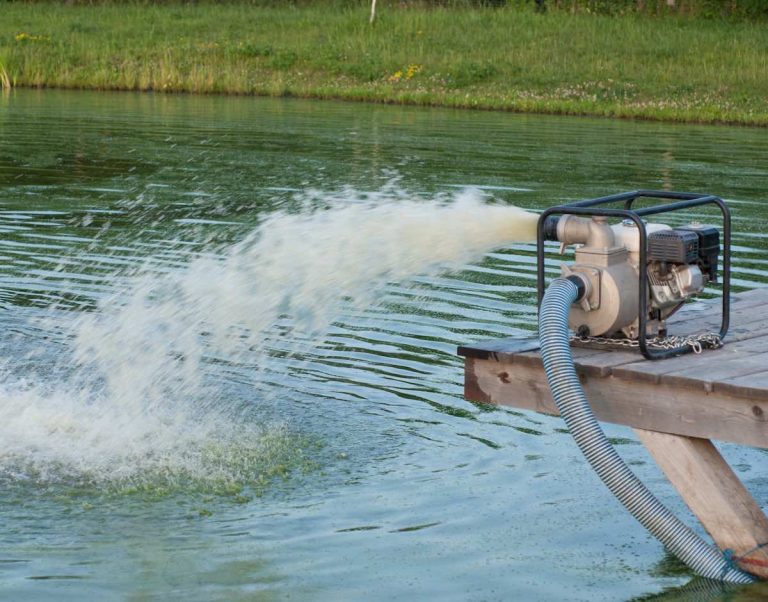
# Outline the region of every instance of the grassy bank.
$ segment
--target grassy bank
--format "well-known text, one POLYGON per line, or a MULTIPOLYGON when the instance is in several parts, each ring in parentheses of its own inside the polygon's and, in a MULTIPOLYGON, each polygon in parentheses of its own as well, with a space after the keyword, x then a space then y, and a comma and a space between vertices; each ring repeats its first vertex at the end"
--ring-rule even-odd
POLYGON ((367 22, 368 5, 348 6, 319 2, 304 6, 256 6, 249 4, 100 5, 96 6, 8 3, 0 9, 0 85, 31 86, 282 95, 568 114, 584 114, 698 122, 715 122, 768 125, 768 28, 765 23, 694 18, 573 14, 551 10, 544 14, 521 8, 433 8, 380 4, 378 22, 372 27, 367 22))

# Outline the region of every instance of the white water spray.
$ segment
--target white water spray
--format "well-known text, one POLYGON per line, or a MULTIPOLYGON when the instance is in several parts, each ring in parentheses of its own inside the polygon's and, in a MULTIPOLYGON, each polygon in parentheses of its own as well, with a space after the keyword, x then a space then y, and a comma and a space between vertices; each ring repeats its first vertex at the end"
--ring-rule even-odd
POLYGON ((535 239, 536 215, 514 207, 487 204, 479 192, 469 191, 428 201, 408 199, 405 193, 391 187, 376 194, 362 194, 349 190, 333 195, 314 193, 303 200, 312 210, 273 213, 247 238, 222 252, 201 256, 182 268, 148 271, 131 279, 130 288, 118 290, 100 302, 98 311, 80 317, 73 326, 75 370, 70 382, 27 385, 18 382, 0 393, 0 473, 19 469, 43 479, 85 475, 92 481, 139 478, 147 472, 208 478, 214 465, 217 478, 243 480, 243 459, 263 453, 265 431, 262 426, 243 421, 206 375, 212 358, 225 358, 228 362, 257 361, 276 339, 293 348, 322 341, 324 332, 346 307, 371 305, 389 282, 463 265, 504 244, 535 239))

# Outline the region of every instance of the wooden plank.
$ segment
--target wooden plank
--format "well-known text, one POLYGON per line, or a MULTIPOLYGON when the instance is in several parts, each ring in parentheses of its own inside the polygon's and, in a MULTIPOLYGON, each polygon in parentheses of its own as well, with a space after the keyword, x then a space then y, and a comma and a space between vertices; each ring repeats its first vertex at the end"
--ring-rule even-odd
MULTIPOLYGON (((725 381, 715 383, 714 388, 718 392, 729 395, 737 395, 748 398, 758 399, 764 396, 767 389, 768 391, 768 370, 757 373, 723 380, 725 381)), ((758 415, 763 416, 760 407, 756 406, 752 410, 758 415)))
MULTIPOLYGON (((585 393, 596 416, 600 420, 643 429, 695 437, 716 439, 760 447, 768 447, 768 381, 761 397, 732 396, 718 389, 708 392, 701 388, 686 387, 645 381, 632 381, 611 376, 599 376, 577 366, 585 393)), ((465 362, 465 397, 471 400, 505 405, 557 415, 542 365, 513 362, 467 358, 465 362)))
POLYGON ((688 354, 656 362, 649 362, 641 359, 635 362, 615 366, 611 374, 620 378, 644 380, 654 382, 665 380, 670 383, 679 382, 688 386, 700 386, 709 391, 716 381, 762 371, 768 367, 768 356, 762 355, 768 351, 768 337, 756 337, 758 338, 727 344, 723 349, 707 351, 701 354, 688 354))
POLYGON ((469 357, 481 359, 487 359, 492 358, 499 359, 499 356, 509 356, 509 359, 516 354, 539 348, 539 343, 538 336, 524 338, 516 337, 510 337, 492 340, 472 345, 459 346, 457 350, 457 354, 464 357, 469 357))
POLYGON ((768 351, 768 333, 764 334, 761 334, 752 338, 737 341, 727 342, 726 352, 747 351, 762 353, 768 351))
MULTIPOLYGON (((768 335, 729 344, 721 350, 709 350, 701 354, 689 354, 656 362, 646 361, 636 349, 625 351, 594 348, 572 348, 575 365, 587 374, 603 376, 613 375, 625 379, 659 382, 665 377, 669 383, 679 382, 688 386, 698 386, 710 392, 716 379, 721 380, 763 371, 768 365, 768 356, 759 355, 768 351, 768 335)), ((496 346, 486 343, 461 355, 485 359, 491 357, 496 360, 534 366, 541 365, 540 352, 534 351, 510 352, 506 339, 501 339, 496 346)))
MULTIPOLYGON (((571 347, 574 364, 588 371, 593 371, 604 376, 610 375, 612 366, 629 364, 644 360, 638 349, 634 349, 625 351, 586 347, 571 347)), ((542 361, 540 353, 536 351, 516 354, 510 357, 499 353, 498 360, 503 361, 510 361, 527 365, 541 365, 542 361)))
POLYGON ((760 547, 768 543, 768 519, 750 494, 709 439, 685 437, 638 429, 634 430, 662 470, 721 550, 731 550, 740 568, 762 578, 768 578, 768 547, 760 547))
MULTIPOLYGON (((739 306, 731 310, 729 330, 726 336, 727 341, 742 340, 765 334, 768 330, 768 315, 762 306, 754 307, 746 307, 739 306)), ((719 312, 706 315, 699 315, 699 313, 687 312, 681 315, 675 315, 669 322, 668 335, 686 335, 704 332, 719 332, 721 317, 719 312)))
MULTIPOLYGON (((726 340, 730 343, 760 336, 768 336, 768 289, 759 289, 755 291, 748 291, 732 298, 731 327, 726 340)), ((719 300, 714 299, 708 302, 686 305, 670 319, 671 334, 688 334, 707 331, 718 328, 720 323, 719 300)), ((536 335, 528 337, 512 337, 459 346, 458 355, 486 359, 493 353, 499 360, 507 360, 518 355, 528 358, 534 358, 538 355, 524 348, 530 345, 531 349, 536 348, 536 335)), ((598 348, 575 347, 574 358, 598 355, 595 351, 606 352, 598 348)), ((638 360, 644 359, 637 353, 638 360)))
POLYGON ((610 375, 619 367, 629 364, 635 364, 638 360, 639 350, 623 351, 613 350, 615 351, 601 351, 598 355, 577 359, 575 358, 574 363, 581 372, 588 375, 605 377, 610 375))
MULTIPOLYGON (((697 316, 704 316, 708 314, 719 320, 722 300, 719 298, 713 298, 708 300, 699 300, 684 304, 669 320, 676 321, 680 319, 688 320, 697 316)), ((732 314, 735 312, 741 312, 749 308, 764 308, 768 302, 768 288, 754 289, 731 295, 731 300, 730 309, 732 314)))
MULTIPOLYGON (((708 300, 698 300, 694 302, 685 304, 667 320, 672 324, 705 319, 713 323, 719 323, 721 316, 722 298, 713 298, 708 300)), ((768 314, 766 307, 768 303, 768 288, 755 289, 731 295, 730 313, 731 317, 741 314, 749 309, 756 309, 764 315, 768 314)))
POLYGON ((707 361, 679 370, 661 375, 660 380, 671 385, 679 385, 695 387, 703 385, 706 391, 711 391, 717 382, 746 376, 765 371, 768 366, 768 353, 758 353, 742 352, 730 355, 718 354, 711 354, 716 357, 717 361, 707 361))
POLYGON ((739 306, 757 305, 763 305, 768 303, 768 287, 761 288, 757 288, 745 291, 732 295, 732 304, 734 305, 739 304, 739 306))
MULTIPOLYGON (((746 307, 743 313, 734 313, 736 320, 726 341, 726 347, 712 355, 708 352, 701 355, 690 354, 657 362, 646 361, 637 351, 602 350, 598 347, 583 348, 575 346, 573 353, 575 363, 587 372, 603 376, 612 375, 623 378, 659 382, 662 375, 680 372, 678 379, 688 385, 694 385, 698 379, 702 388, 710 391, 715 380, 705 377, 714 373, 708 366, 724 361, 734 369, 731 375, 720 370, 719 378, 726 379, 760 371, 759 359, 749 359, 750 352, 759 353, 768 352, 768 317, 763 319, 757 309, 764 309, 764 313, 768 313, 768 306, 746 307), (724 356, 744 349, 744 355, 724 356), (745 358, 745 365, 740 364, 740 357, 745 358), (697 379, 696 373, 704 377, 697 379)), ((525 346, 535 347, 535 339, 525 339, 525 344, 521 349, 519 339, 503 339, 460 348, 460 355, 484 358, 493 356, 500 361, 512 361, 532 365, 540 364, 540 354, 536 351, 526 351, 525 346)), ((768 293, 761 291, 760 297, 751 297, 757 303, 764 296, 768 299, 768 293)), ((702 330, 699 326, 687 328, 687 333, 702 330)), ((716 325, 715 321, 709 320, 711 327, 716 325)), ((670 382, 676 377, 670 375, 670 382)))

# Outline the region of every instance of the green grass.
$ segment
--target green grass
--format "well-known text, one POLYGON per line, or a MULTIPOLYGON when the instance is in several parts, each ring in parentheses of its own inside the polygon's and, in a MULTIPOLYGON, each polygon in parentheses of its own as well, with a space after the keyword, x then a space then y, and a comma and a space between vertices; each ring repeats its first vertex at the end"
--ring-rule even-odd
POLYGON ((419 7, 380 3, 378 22, 369 26, 367 2, 356 6, 317 2, 307 5, 256 6, 252 4, 80 5, 7 3, 0 10, 0 85, 53 87, 294 96, 551 113, 599 115, 694 122, 768 125, 768 26, 759 22, 631 15, 616 17, 551 11, 543 15, 524 8, 419 7))

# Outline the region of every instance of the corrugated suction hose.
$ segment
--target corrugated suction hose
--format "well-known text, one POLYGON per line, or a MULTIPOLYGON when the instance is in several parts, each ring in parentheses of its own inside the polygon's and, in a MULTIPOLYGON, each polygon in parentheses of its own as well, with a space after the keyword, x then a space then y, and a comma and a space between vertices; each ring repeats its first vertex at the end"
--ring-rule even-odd
POLYGON ((591 466, 609 489, 634 517, 677 557, 698 574, 707 578, 735 583, 750 583, 757 579, 731 565, 717 548, 707 543, 673 515, 642 483, 622 460, 605 435, 594 416, 582 388, 575 369, 569 343, 568 315, 571 304, 578 299, 579 290, 575 283, 565 278, 557 278, 550 284, 545 294, 539 313, 539 334, 543 363, 554 400, 572 435, 591 466))

